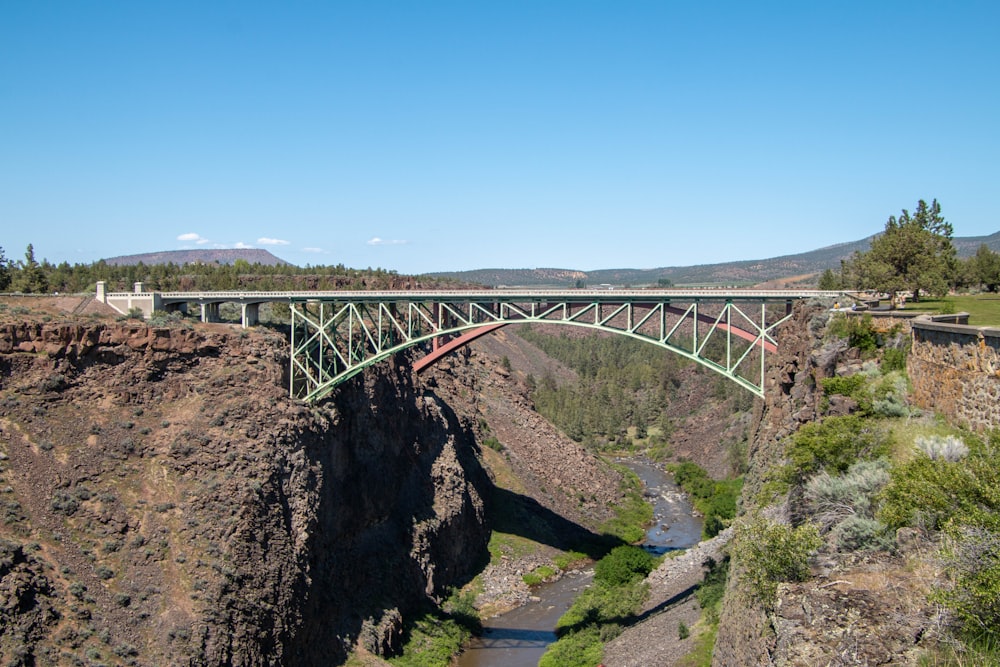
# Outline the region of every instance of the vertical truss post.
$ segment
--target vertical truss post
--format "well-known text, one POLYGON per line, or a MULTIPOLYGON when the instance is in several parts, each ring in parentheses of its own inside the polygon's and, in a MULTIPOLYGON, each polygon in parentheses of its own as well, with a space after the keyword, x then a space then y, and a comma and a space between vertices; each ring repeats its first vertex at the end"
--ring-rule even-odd
POLYGON ((731 348, 732 340, 732 301, 727 301, 725 306, 726 314, 726 364, 727 372, 733 373, 731 348))
POLYGON ((766 303, 762 303, 761 306, 760 343, 760 376, 759 385, 762 396, 765 382, 765 361, 766 347, 764 343, 764 337, 766 334, 767 329, 766 324, 766 303))

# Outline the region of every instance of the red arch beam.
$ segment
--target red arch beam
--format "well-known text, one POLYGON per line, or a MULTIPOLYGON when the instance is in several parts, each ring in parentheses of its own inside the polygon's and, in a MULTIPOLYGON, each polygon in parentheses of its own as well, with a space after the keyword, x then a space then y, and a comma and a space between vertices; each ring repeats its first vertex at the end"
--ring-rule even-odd
POLYGON ((418 373, 436 362, 440 358, 454 350, 480 337, 507 325, 508 322, 490 324, 467 331, 458 337, 441 346, 436 346, 431 353, 420 359, 413 364, 413 370, 418 373))

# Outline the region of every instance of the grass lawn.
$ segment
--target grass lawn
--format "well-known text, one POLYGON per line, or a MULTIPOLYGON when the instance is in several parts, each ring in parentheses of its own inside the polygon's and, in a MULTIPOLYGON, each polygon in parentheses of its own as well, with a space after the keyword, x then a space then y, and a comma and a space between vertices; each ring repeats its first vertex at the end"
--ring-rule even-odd
POLYGON ((957 295, 946 297, 942 299, 922 299, 918 302, 907 302, 903 310, 945 313, 966 312, 970 314, 969 324, 975 326, 1000 326, 1000 294, 980 294, 978 295, 957 295))

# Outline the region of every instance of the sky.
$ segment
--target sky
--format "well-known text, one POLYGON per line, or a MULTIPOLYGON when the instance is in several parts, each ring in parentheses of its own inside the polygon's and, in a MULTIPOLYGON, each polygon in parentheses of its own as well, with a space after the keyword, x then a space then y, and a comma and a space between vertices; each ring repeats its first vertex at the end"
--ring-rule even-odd
POLYGON ((774 257, 861 239, 882 230, 889 216, 936 198, 957 236, 983 236, 1000 230, 995 199, 1000 193, 1000 5, 992 1, 684 2, 667 0, 339 1, 0 1, 0 243, 8 259, 22 259, 30 242, 38 259, 82 264, 118 255, 192 248, 261 247, 294 264, 378 267, 409 273, 495 268, 656 268, 774 257))

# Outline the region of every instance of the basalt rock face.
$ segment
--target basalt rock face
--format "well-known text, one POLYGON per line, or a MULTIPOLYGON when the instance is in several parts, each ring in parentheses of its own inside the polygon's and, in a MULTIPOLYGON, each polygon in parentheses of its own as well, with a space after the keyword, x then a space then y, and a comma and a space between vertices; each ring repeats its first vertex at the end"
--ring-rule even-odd
MULTIPOLYGON (((765 380, 765 400, 756 405, 748 448, 749 465, 742 494, 744 512, 756 509, 752 504, 766 481, 784 461, 784 440, 804 424, 814 420, 819 414, 819 403, 822 392, 816 388, 819 380, 833 375, 839 359, 847 347, 838 342, 823 346, 822 339, 829 316, 820 309, 796 304, 793 319, 782 326, 779 351, 769 362, 765 380)), ((739 584, 739 571, 735 566, 731 573, 713 657, 713 666, 772 665, 778 639, 767 612, 753 596, 739 584)), ((772 513, 785 513, 787 518, 788 507, 774 509, 772 513)))
POLYGON ((489 482, 478 462, 473 430, 446 405, 412 384, 408 368, 389 362, 350 381, 321 406, 310 407, 287 398, 287 344, 278 336, 213 327, 152 329, 141 325, 25 323, 0 327, 0 617, 0 655, 4 664, 63 664, 92 661, 145 665, 305 665, 338 663, 357 642, 378 653, 398 647, 404 621, 429 600, 440 600, 451 586, 463 584, 488 557, 483 496, 489 482))
MULTIPOLYGON (((934 613, 927 601, 927 582, 937 576, 927 545, 915 540, 910 543, 898 542, 896 553, 876 552, 841 553, 825 548, 810 562, 811 576, 804 582, 779 584, 776 599, 765 607, 742 578, 738 558, 732 562, 712 663, 715 667, 744 667, 750 665, 915 665, 922 641, 933 634, 934 613)), ((824 338, 830 314, 821 307, 798 304, 792 321, 782 326, 779 353, 772 358, 766 378, 765 400, 757 406, 749 446, 749 464, 742 495, 742 514, 759 511, 773 521, 796 524, 804 520, 801 493, 794 490, 781 503, 763 507, 771 499, 762 488, 785 462, 786 440, 803 425, 833 415, 850 413, 851 405, 823 400, 821 379, 860 372, 862 364, 856 349, 849 348, 844 340, 824 338)))

